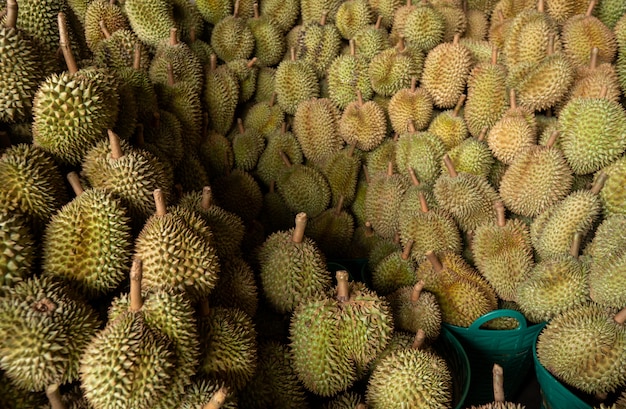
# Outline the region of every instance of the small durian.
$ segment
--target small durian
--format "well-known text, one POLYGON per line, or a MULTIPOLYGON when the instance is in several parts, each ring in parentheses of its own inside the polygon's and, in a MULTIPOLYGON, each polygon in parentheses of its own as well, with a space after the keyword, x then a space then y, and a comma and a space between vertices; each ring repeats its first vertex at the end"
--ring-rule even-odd
POLYGON ((209 121, 208 118, 208 113, 205 113, 204 128, 204 135, 199 147, 198 152, 199 156, 209 175, 213 178, 218 178, 224 176, 234 168, 234 156, 231 142, 223 135, 211 129, 207 129, 209 121))
POLYGON ((367 61, 369 62, 376 55, 388 47, 388 31, 381 27, 382 16, 378 16, 376 24, 365 27, 354 33, 353 39, 355 42, 356 53, 367 61))
POLYGON ((416 281, 415 272, 416 264, 411 257, 411 253, 413 242, 410 238, 401 250, 393 252, 377 263, 372 272, 372 288, 379 294, 385 296, 394 292, 402 287, 414 285, 416 281))
POLYGON ((344 39, 349 40, 353 38, 356 32, 374 23, 374 15, 372 9, 368 0, 349 0, 340 5, 335 16, 335 25, 344 39))
POLYGON ((367 189, 365 193, 365 219, 371 222, 373 228, 379 235, 385 238, 392 238, 398 231, 398 215, 401 199, 404 194, 411 184, 404 175, 398 174, 393 172, 393 165, 390 161, 386 172, 376 174, 367 185, 367 189))
MULTIPOLYGON (((488 178, 492 170, 494 159, 492 153, 484 139, 488 129, 486 126, 477 138, 471 137, 462 141, 462 142, 447 152, 454 166, 458 171, 488 178)), ((442 160, 442 170, 445 164, 442 160)))
POLYGON ((380 18, 379 26, 388 30, 392 25, 394 21, 394 16, 397 11, 403 4, 403 0, 367 0, 374 14, 380 18))
POLYGON ((441 313, 440 308, 435 296, 431 293, 423 290, 424 282, 420 280, 413 286, 406 286, 398 289, 387 297, 394 317, 394 326, 397 330, 401 330, 416 333, 420 330, 424 331, 424 335, 426 339, 431 341, 435 340, 439 337, 441 329, 441 313))
POLYGON ((239 98, 240 92, 238 79, 234 72, 225 64, 217 66, 217 56, 211 54, 210 65, 205 74, 205 87, 203 95, 203 100, 205 108, 209 114, 211 128, 223 135, 227 134, 233 124, 236 109, 239 102, 239 98))
POLYGON ((428 127, 427 131, 438 136, 445 146, 446 151, 449 151, 463 142, 468 136, 468 131, 465 119, 459 115, 466 98, 466 94, 461 94, 454 109, 441 112, 433 118, 428 127))
POLYGON ((424 55, 422 51, 416 50, 412 50, 405 46, 404 37, 401 37, 396 46, 392 48, 387 48, 371 58, 368 70, 372 88, 376 93, 382 96, 390 97, 402 89, 409 88, 413 77, 421 77, 424 63, 424 55))
POLYGON ((238 400, 229 390, 226 386, 220 386, 221 382, 213 380, 201 379, 191 384, 185 391, 180 404, 179 409, 195 409, 199 408, 218 409, 222 408, 227 409, 238 409, 238 400))
POLYGON ((356 195, 356 189, 358 178, 362 165, 361 155, 355 153, 355 144, 353 144, 334 154, 326 161, 322 164, 321 169, 328 181, 331 191, 331 206, 336 206, 342 197, 343 202, 343 207, 349 207, 352 203, 356 195))
POLYGON ((388 108, 388 112, 391 125, 394 131, 399 134, 403 134, 409 132, 408 125, 410 119, 416 130, 421 131, 427 128, 431 121, 433 110, 433 101, 429 93, 422 87, 417 88, 417 78, 413 77, 411 81, 411 87, 402 89, 393 94, 389 102, 388 108))
POLYGON ((143 0, 124 0, 124 12, 128 19, 133 30, 137 35, 141 41, 151 47, 156 47, 159 42, 168 38, 171 27, 177 26, 173 11, 174 7, 172 2, 165 0, 155 0, 147 2, 143 0))
POLYGON ((350 55, 341 55, 335 58, 329 67, 327 74, 329 90, 329 98, 341 109, 345 109, 349 104, 357 99, 356 89, 360 90, 363 100, 370 100, 373 95, 368 69, 369 63, 364 57, 356 54, 355 42, 352 38, 350 41, 350 55))
POLYGON ((272 21, 281 29, 283 33, 287 33, 296 23, 300 14, 300 1, 294 0, 289 0, 285 1, 281 0, 266 0, 261 2, 260 9, 260 14, 268 17, 272 21))
POLYGON ((320 94, 320 90, 316 74, 312 67, 302 60, 296 60, 296 50, 292 47, 290 60, 283 61, 278 65, 275 75, 275 91, 277 95, 277 101, 279 105, 287 114, 294 115, 300 103, 311 98, 317 98, 320 94))
POLYGON ((116 3, 105 0, 96 0, 88 3, 85 13, 83 24, 85 28, 85 39, 88 47, 93 53, 97 49, 100 42, 118 30, 130 30, 130 25, 121 8, 116 3))
POLYGON ((235 59, 230 61, 226 64, 237 77, 239 84, 239 102, 242 103, 249 101, 255 93, 258 74, 258 69, 257 64, 258 60, 256 56, 249 60, 242 59, 235 59))
POLYGON ((446 25, 444 15, 435 7, 431 3, 421 2, 406 16, 403 29, 401 35, 404 36, 408 47, 427 53, 438 45, 443 41, 446 25))
POLYGON ((232 145, 235 163, 235 167, 244 171, 250 171, 256 167, 260 157, 265 148, 265 140, 262 134, 258 131, 254 129, 244 129, 242 118, 238 118, 237 123, 239 132, 232 137, 232 145))
POLYGON ((396 144, 395 157, 395 162, 398 168, 404 170, 412 168, 420 182, 428 186, 433 186, 441 172, 441 168, 440 163, 446 151, 445 145, 438 136, 428 131, 420 132, 416 132, 412 122, 408 124, 409 132, 400 135, 396 144))
POLYGON ((278 104, 276 104, 276 93, 273 93, 271 98, 267 101, 260 101, 250 107, 243 120, 244 127, 247 129, 251 128, 258 131, 269 141, 274 133, 281 128, 281 124, 285 122, 285 114, 278 104))
POLYGON ((250 58, 254 50, 255 44, 255 39, 253 33, 246 23, 246 19, 239 15, 240 0, 236 0, 233 9, 233 14, 223 18, 216 22, 211 33, 210 44, 219 58, 227 63, 236 59, 246 59, 250 58))
POLYGON ((322 18, 327 19, 329 23, 334 23, 337 11, 343 2, 342 0, 300 0, 300 11, 303 24, 308 24, 312 22, 319 22, 322 18))
POLYGON ((256 282, 256 277, 253 269, 250 264, 243 259, 235 256, 220 259, 222 263, 220 275, 218 283, 212 292, 209 299, 211 305, 228 308, 237 308, 241 310, 251 317, 255 316, 258 310, 259 302, 258 286, 256 282))
POLYGON ((341 116, 341 112, 331 100, 326 98, 309 98, 300 102, 297 107, 293 121, 293 133, 297 140, 306 159, 314 163, 323 163, 334 154, 340 151, 343 147, 345 143, 340 134, 339 129, 339 123, 341 116))
POLYGON ((214 26, 222 20, 232 14, 234 3, 232 0, 220 0, 216 1, 212 0, 197 0, 195 3, 199 12, 206 23, 214 26))
POLYGON ((264 13, 262 17, 259 13, 259 8, 258 3, 254 3, 254 14, 253 18, 248 19, 247 24, 254 38, 254 49, 253 54, 258 60, 258 64, 262 66, 275 66, 281 61, 286 49, 286 43, 284 37, 282 28, 269 16, 264 13))
POLYGON ((173 170, 176 183, 175 188, 180 189, 179 193, 182 192, 199 191, 210 182, 210 177, 197 154, 192 151, 186 151, 179 164, 173 170))
POLYGON ((489 25, 489 19, 486 13, 480 10, 470 9, 465 12, 467 23, 465 31, 462 38, 470 40, 482 41, 486 39, 487 37, 489 25))
POLYGON ((344 196, 339 196, 335 206, 324 211, 309 221, 306 226, 305 235, 317 243, 324 255, 330 258, 342 258, 348 251, 354 231, 354 218, 348 211, 344 210, 344 196))
POLYGON ((381 144, 371 151, 365 153, 364 164, 367 167, 368 171, 374 174, 386 171, 389 162, 392 162, 393 171, 398 171, 396 163, 396 154, 397 142, 399 135, 395 133, 393 138, 385 138, 381 144))
POLYGON ((320 19, 303 25, 298 34, 298 41, 297 56, 298 60, 304 62, 315 71, 318 78, 325 76, 328 69, 332 62, 339 54, 341 47, 341 34, 335 25, 326 21, 328 11, 324 11, 320 19))
POLYGON ((370 151, 377 147, 383 140, 386 136, 387 126, 387 120, 384 110, 374 101, 370 101, 364 102, 361 91, 357 89, 357 101, 348 104, 343 112, 339 121, 339 133, 345 142, 349 144, 356 144, 357 148, 363 151, 370 151))
POLYGON ((287 131, 287 124, 283 122, 281 129, 276 131, 269 137, 266 145, 258 161, 256 169, 256 174, 263 183, 268 186, 275 181, 280 173, 284 168, 284 163, 279 152, 283 152, 289 159, 291 163, 301 164, 304 159, 300 145, 292 132, 287 131))

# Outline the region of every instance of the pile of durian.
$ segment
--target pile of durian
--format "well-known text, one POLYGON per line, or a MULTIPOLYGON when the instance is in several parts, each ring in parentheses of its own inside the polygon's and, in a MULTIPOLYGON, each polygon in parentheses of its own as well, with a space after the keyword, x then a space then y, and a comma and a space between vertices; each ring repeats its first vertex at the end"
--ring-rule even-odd
MULTIPOLYGON (((477 318, 500 307, 520 310, 531 323, 548 322, 537 342, 538 360, 558 379, 591 405, 626 408, 626 109, 626 2, 619 0, 313 0, 0 0, 0 395, 3 408, 103 409, 192 408, 450 408, 458 405, 454 369, 438 348, 442 323, 467 327, 477 318), (367 278, 354 271, 329 271, 329 260, 367 259, 367 278)), ((489 329, 508 329, 518 325, 505 319, 490 322, 489 329)), ((503 397, 481 408, 505 407, 503 397)))

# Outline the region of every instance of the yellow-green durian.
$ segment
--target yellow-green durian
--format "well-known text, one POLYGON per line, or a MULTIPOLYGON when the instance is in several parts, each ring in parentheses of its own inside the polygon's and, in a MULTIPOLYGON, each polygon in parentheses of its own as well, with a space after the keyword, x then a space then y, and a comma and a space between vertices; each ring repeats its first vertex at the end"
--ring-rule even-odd
POLYGON ((255 2, 254 11, 254 17, 247 20, 247 24, 251 31, 254 38, 255 44, 253 54, 258 60, 258 64, 262 66, 272 66, 276 65, 281 61, 286 49, 286 42, 281 28, 272 18, 265 15, 259 15, 258 5, 255 2))
POLYGON ((331 198, 331 190, 327 179, 321 171, 314 167, 303 164, 292 164, 284 153, 281 156, 285 164, 284 168, 278 175, 276 182, 276 187, 278 192, 283 198, 288 207, 294 212, 303 212, 313 218, 328 208, 331 198))
POLYGON ((218 283, 212 292, 209 300, 211 305, 229 308, 238 308, 251 317, 255 316, 258 308, 259 300, 258 288, 254 271, 250 264, 240 257, 230 257, 221 259, 222 263, 220 275, 218 283))
POLYGON ((199 148, 199 156, 209 175, 213 178, 217 178, 225 175, 234 168, 234 156, 231 142, 223 135, 213 130, 208 130, 199 148))
POLYGON ((195 3, 203 19, 209 24, 215 26, 221 20, 232 14, 234 3, 232 0, 197 0, 195 3))
POLYGON ((284 0, 267 0, 260 3, 260 14, 267 16, 285 33, 287 32, 295 25, 300 13, 300 1, 294 0, 282 1, 284 0))
POLYGON ((315 22, 319 22, 323 17, 330 23, 334 23, 337 11, 343 2, 342 0, 300 0, 300 7, 301 19, 304 24, 315 22))
POLYGON ((349 40, 353 38, 356 32, 374 23, 374 16, 368 0, 350 0, 343 3, 338 9, 335 18, 335 24, 344 39, 349 40))
POLYGON ((595 47, 599 48, 598 55, 598 60, 602 63, 612 63, 616 55, 617 47, 615 36, 612 30, 605 25, 602 21, 591 15, 594 7, 597 2, 590 2, 586 14, 578 14, 569 18, 563 25, 562 30, 562 36, 564 47, 564 52, 574 66, 588 65, 590 58, 590 50, 595 47))
POLYGON ((23 214, 16 210, 9 211, 11 212, 4 211, 0 212, 0 236, 3 244, 0 250, 0 296, 7 289, 14 286, 18 283, 31 276, 34 272, 33 268, 35 264, 35 241, 32 230, 23 214))
POLYGON ((275 83, 275 76, 276 68, 268 67, 260 67, 257 77, 256 92, 255 90, 254 100, 257 102, 276 100, 275 83))
POLYGON ((274 135, 269 138, 267 144, 258 161, 256 170, 256 174, 265 185, 270 186, 271 183, 276 180, 280 172, 284 167, 284 163, 279 152, 283 152, 289 159, 291 163, 301 164, 304 159, 300 145, 293 133, 286 130, 286 124, 283 123, 282 130, 276 130, 274 135))
POLYGON ((419 132, 415 132, 414 128, 410 124, 408 133, 401 134, 396 144, 395 160, 398 168, 404 170, 411 168, 415 173, 419 181, 429 186, 433 185, 441 173, 441 168, 440 163, 442 158, 446 151, 445 146, 439 137, 429 131, 419 132))
POLYGON ((470 9, 465 12, 467 23, 466 28, 462 38, 480 41, 484 41, 487 37, 489 26, 489 20, 487 14, 480 10, 470 9))
POLYGON ((209 405, 214 405, 226 409, 238 409, 238 399, 225 386, 221 386, 223 383, 217 380, 203 379, 198 379, 186 388, 180 403, 179 409, 195 409, 199 407, 203 407, 209 405))
POLYGON ((462 8, 451 3, 441 2, 443 3, 435 3, 434 7, 440 12, 443 17, 444 23, 444 31, 442 39, 442 42, 449 42, 453 41, 455 35, 463 36, 467 27, 467 17, 462 8))
POLYGON ((209 114, 210 122, 210 127, 219 133, 224 135, 229 131, 234 121, 235 112, 239 101, 239 83, 237 77, 233 71, 228 68, 225 64, 217 66, 217 56, 212 55, 210 67, 205 74, 205 87, 203 95, 203 100, 205 107, 209 114))
POLYGON ((275 103, 276 95, 273 93, 273 97, 268 101, 263 100, 251 106, 247 111, 243 119, 243 124, 246 129, 254 129, 258 131, 269 141, 281 128, 281 124, 284 123, 285 118, 285 114, 278 104, 275 103))
POLYGON ((380 261, 372 271, 372 289, 381 295, 385 296, 394 292, 400 288, 407 286, 411 286, 416 283, 415 270, 417 265, 411 256, 411 252, 413 241, 409 239, 402 249, 393 252, 380 261))
POLYGON ((202 92, 203 86, 203 67, 199 60, 191 50, 187 44, 179 40, 179 33, 176 28, 172 28, 169 32, 169 38, 163 40, 158 43, 155 54, 150 64, 149 71, 149 75, 154 83, 168 84, 173 76, 173 83, 185 81, 189 83, 198 95, 202 92), (170 74, 168 67, 171 63, 172 73, 170 74))
MULTIPOLYGON (((393 15, 393 21, 391 27, 389 31, 389 43, 394 44, 402 38, 404 37, 404 29, 406 24, 406 20, 409 15, 418 7, 412 3, 412 1, 407 0, 405 4, 403 4, 397 9, 393 15)), ((379 21, 381 18, 379 15, 379 21)))
POLYGON ((594 11, 595 16, 610 29, 613 30, 616 24, 621 17, 626 14, 626 4, 620 1, 616 0, 604 0, 599 2, 594 11))
POLYGON ((466 122, 463 116, 459 115, 466 97, 466 94, 461 94, 455 108, 438 113, 432 120, 429 125, 427 131, 439 137, 439 138, 443 143, 447 152, 462 143, 468 136, 468 131, 466 122))
POLYGON ((420 3, 409 14, 404 22, 404 27, 403 34, 409 47, 427 52, 434 48, 443 41, 445 30, 445 20, 443 14, 436 8, 430 4, 426 3, 420 3))
POLYGON ((106 0, 95 0, 88 3, 85 13, 84 21, 85 33, 85 39, 88 47, 93 53, 97 49, 99 43, 110 35, 119 30, 126 29, 130 29, 130 25, 121 8, 116 4, 106 0))
POLYGON ((215 52, 220 59, 227 62, 237 59, 246 59, 250 58, 254 50, 255 40, 252 32, 246 23, 246 19, 239 15, 239 2, 236 2, 232 15, 223 18, 216 22, 211 33, 210 43, 215 52))
POLYGON ((388 110, 390 122, 395 133, 402 134, 409 132, 408 125, 410 119, 417 131, 425 130, 431 121, 433 110, 433 101, 429 93, 423 87, 417 87, 417 79, 415 76, 411 82, 411 87, 402 89, 393 94, 389 102, 388 110))
POLYGON ((209 184, 210 180, 210 175, 208 174, 199 157, 194 151, 186 151, 183 157, 179 163, 174 169, 174 178, 176 182, 176 187, 181 189, 182 192, 198 191, 209 184))
POLYGON ((400 90, 411 86, 412 77, 421 77, 424 61, 424 56, 422 51, 416 50, 412 50, 405 46, 403 37, 395 47, 386 49, 378 53, 371 59, 369 67, 369 74, 372 88, 377 94, 390 97, 400 90))
POLYGON ((372 226, 376 232, 385 238, 392 238, 398 232, 398 214, 402 196, 410 185, 407 177, 402 174, 393 173, 393 166, 390 161, 387 172, 382 172, 372 175, 371 179, 368 183, 365 198, 365 219, 371 222, 372 226))
MULTIPOLYGON (((367 173, 375 174, 381 172, 385 172, 388 166, 389 162, 392 162, 393 171, 398 171, 396 164, 397 135, 392 138, 385 138, 381 144, 371 151, 365 153, 364 161, 364 165, 367 169, 367 173)), ((366 172, 362 172, 363 176, 366 172)))
POLYGON ((320 95, 320 90, 316 74, 312 67, 302 60, 296 60, 295 49, 291 48, 291 60, 283 61, 277 66, 275 77, 275 89, 277 96, 277 102, 286 113, 291 115, 295 115, 300 103, 311 98, 316 98, 320 95))
POLYGON ((191 150, 196 149, 200 143, 202 135, 203 115, 203 106, 200 94, 194 88, 193 84, 186 81, 173 82, 171 77, 167 84, 155 84, 156 89, 162 109, 169 111, 176 116, 180 123, 182 132, 181 132, 183 147, 191 150))
POLYGON ((318 78, 325 76, 326 72, 333 61, 339 54, 341 47, 341 34, 335 25, 326 22, 325 16, 318 22, 316 21, 303 25, 299 33, 298 38, 297 59, 305 62, 314 70, 318 78))
POLYGON ((609 177, 600 193, 600 197, 602 204, 604 213, 607 215, 620 214, 626 214, 626 199, 624 189, 624 180, 626 176, 626 160, 623 156, 602 170, 609 177))
POLYGON ((151 47, 156 47, 160 41, 167 39, 171 28, 177 26, 173 11, 174 6, 172 2, 164 0, 156 0, 147 2, 142 0, 126 0, 124 3, 124 11, 134 32, 136 33, 140 40, 151 47))
POLYGON ((571 17, 578 14, 584 14, 588 6, 589 2, 584 0, 545 0, 546 12, 560 27, 571 17))
POLYGON ((237 77, 239 84, 239 103, 244 103, 251 99, 254 94, 255 94, 258 71, 257 63, 258 59, 255 57, 250 60, 240 59, 231 60, 226 65, 237 77))
POLYGON ((262 134, 258 131, 254 129, 244 129, 243 122, 240 117, 238 120, 238 132, 232 138, 232 144, 235 163, 236 168, 246 171, 250 171, 256 167, 260 157, 265 148, 265 140, 262 134))
POLYGON ((147 144, 153 145, 160 151, 166 153, 168 159, 174 167, 178 165, 184 156, 184 149, 182 133, 183 132, 181 124, 175 115, 165 110, 160 110, 158 113, 158 119, 154 125, 144 126, 142 123, 138 128, 136 139, 136 143, 137 147, 142 148, 147 144))
POLYGON ((348 104, 344 110, 339 123, 339 133, 346 143, 351 144, 355 144, 358 149, 365 151, 370 151, 380 145, 386 136, 387 126, 387 120, 384 110, 374 101, 370 101, 364 102, 360 90, 357 90, 357 101, 348 104))
POLYGON ((391 27, 394 21, 394 16, 397 11, 403 4, 403 0, 368 0, 369 4, 371 8, 375 15, 380 16, 380 26, 387 29, 391 27))
POLYGON ((204 28, 204 23, 202 15, 200 13, 196 4, 182 0, 172 0, 173 12, 176 22, 176 27, 179 31, 181 40, 189 43, 193 41, 192 39, 196 34, 194 33, 202 33, 204 28))
POLYGON ((354 40, 350 40, 350 54, 337 56, 328 68, 327 76, 329 89, 329 98, 341 109, 345 109, 349 104, 357 99, 357 95, 356 90, 360 90, 363 100, 370 100, 373 95, 368 69, 369 65, 367 60, 363 57, 356 54, 354 40))
POLYGON ((356 53, 369 61, 376 55, 388 47, 388 32, 380 26, 381 17, 379 16, 376 24, 365 27, 354 33, 353 39, 354 39, 356 46, 356 53))
POLYGON ((344 256, 348 251, 354 231, 354 217, 347 211, 343 209, 344 205, 343 195, 338 198, 337 204, 324 211, 309 221, 306 226, 305 235, 315 241, 325 256, 332 258, 339 258, 344 256))
POLYGON ((427 340, 434 340, 438 338, 441 330, 441 311, 436 298, 433 294, 427 291, 423 290, 424 282, 420 281, 414 285, 402 287, 387 296, 394 318, 394 327, 398 330, 407 331, 411 333, 417 333, 421 328, 427 340))
POLYGON ((340 198, 343 198, 343 207, 349 207, 352 203, 356 194, 356 187, 362 161, 361 155, 355 152, 355 145, 352 145, 334 154, 326 161, 322 164, 321 169, 328 180, 332 195, 331 202, 332 207, 336 206, 339 202, 340 198))
MULTIPOLYGON (((455 168, 459 171, 485 177, 489 177, 494 163, 494 159, 492 153, 487 144, 484 140, 484 136, 488 129, 484 127, 484 132, 477 138, 472 137, 465 140, 447 152, 455 168)), ((442 170, 445 164, 442 160, 442 170)))
POLYGON ((301 146, 302 152, 306 158, 314 163, 321 163, 338 151, 344 146, 344 142, 339 133, 339 123, 341 115, 341 111, 336 107, 330 99, 322 98, 311 98, 303 101, 299 104, 295 113, 293 124, 293 132, 301 146))

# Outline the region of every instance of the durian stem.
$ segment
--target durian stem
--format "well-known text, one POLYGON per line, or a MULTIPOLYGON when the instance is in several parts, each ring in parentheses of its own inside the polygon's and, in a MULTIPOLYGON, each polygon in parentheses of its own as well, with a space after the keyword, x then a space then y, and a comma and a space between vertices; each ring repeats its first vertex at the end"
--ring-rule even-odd
POLYGON ((350 146, 347 155, 350 159, 351 158, 353 157, 356 149, 356 142, 353 142, 350 146))
POLYGON ((393 162, 391 161, 388 162, 387 171, 387 176, 392 176, 393 174, 393 162))
POLYGON ((597 3, 597 0, 591 0, 589 3, 585 16, 587 17, 591 17, 594 9, 597 3))
POLYGON ((160 189, 155 189, 153 193, 154 201, 155 199, 156 211, 156 215, 161 217, 166 215, 167 214, 167 210, 165 198, 162 190, 160 189))
POLYGON ((593 195, 598 195, 602 189, 605 183, 608 178, 608 174, 604 173, 602 170, 597 179, 594 183, 591 189, 591 193, 595 194, 593 195))
POLYGON ((465 94, 461 94, 458 101, 452 114, 453 117, 458 117, 458 116, 463 105, 466 99, 466 95, 465 94))
POLYGON ((515 109, 517 108, 516 97, 516 92, 514 88, 510 89, 509 94, 510 109, 515 109))
POLYGON ((197 35, 196 31, 194 27, 190 27, 189 30, 189 40, 190 44, 191 44, 195 43, 197 39, 197 35))
POLYGON ((417 77, 413 76, 412 75, 411 82, 411 91, 413 94, 416 90, 417 84, 417 77))
POLYGON ((275 180, 272 180, 270 183, 269 189, 269 193, 273 194, 274 192, 275 194, 275 180))
POLYGON ((156 128, 160 128, 161 126, 161 116, 159 111, 154 111, 153 114, 153 121, 154 119, 153 126, 156 128))
POLYGON ((553 147, 560 133, 558 130, 554 130, 551 134, 545 146, 549 148, 553 147))
POLYGON ((211 54, 210 57, 210 63, 209 67, 210 71, 212 71, 216 70, 217 66, 217 55, 215 54, 211 54))
POLYGON ((608 92, 608 88, 606 84, 603 84, 600 91, 599 98, 603 99, 606 98, 608 92))
POLYGON ((412 133, 416 133, 417 131, 415 127, 414 121, 412 119, 408 119, 407 122, 407 128, 408 132, 412 133))
POLYGON ((402 260, 406 260, 405 261, 409 259, 414 242, 413 240, 409 240, 406 244, 401 255, 402 260))
POLYGON ((124 156, 124 152, 122 150, 119 136, 112 130, 108 129, 107 131, 111 150, 111 159, 117 160, 124 156))
POLYGON ((293 165, 292 164, 288 157, 285 153, 286 152, 280 151, 279 153, 284 164, 289 168, 293 165))
POLYGON ((212 203, 212 191, 210 186, 204 186, 202 191, 201 206, 202 210, 207 210, 211 207, 212 203))
POLYGON ((281 135, 284 135, 287 131, 287 124, 286 122, 282 122, 281 127, 281 135))
POLYGON ((240 134, 244 134, 245 132, 244 126, 243 123, 242 118, 237 118, 237 122, 238 130, 240 134))
POLYGON ((211 311, 209 300, 209 299, 205 297, 206 298, 201 299, 199 304, 200 314, 203 317, 207 317, 210 315, 211 311))
POLYGON ((62 400, 58 384, 52 384, 47 387, 45 392, 50 404, 52 409, 65 409, 65 406, 62 400))
POLYGON ((478 141, 482 141, 484 140, 486 135, 488 131, 488 127, 483 127, 477 139, 478 141))
POLYGON ((357 96, 357 102, 359 107, 362 107, 364 103, 361 91, 357 88, 356 92, 357 96))
POLYGON ((494 402, 505 402, 503 376, 503 370, 501 366, 497 364, 494 364, 493 371, 493 380, 494 402))
POLYGON ((323 11, 321 16, 320 19, 320 24, 321 26, 325 26, 327 22, 328 13, 327 11, 323 11))
POLYGON ((423 213, 427 213, 429 210, 427 202, 423 192, 419 192, 418 195, 420 203, 420 209, 423 213))
MULTIPOLYGON (((271 107, 273 107, 275 104, 276 99, 277 95, 277 93, 275 92, 273 92, 270 98, 269 105, 271 107)), ((284 125, 286 126, 286 124, 284 121, 283 124, 284 125)))
MULTIPOLYGON (((367 165, 363 164, 362 167, 362 171, 363 169, 365 179, 367 184, 369 185, 371 182, 371 180, 370 175, 368 170, 367 165)), ((392 165, 393 167, 393 164, 392 165)))
POLYGON ((343 194, 339 196, 338 202, 335 208, 335 215, 338 216, 340 215, 343 208, 344 198, 343 194))
POLYGON ((18 14, 18 6, 16 0, 7 0, 6 5, 6 16, 5 27, 10 28, 15 28, 16 26, 18 14))
POLYGON ((416 350, 420 350, 423 346, 425 342, 426 336, 424 330, 420 328, 416 333, 412 344, 411 347, 412 348, 416 350))
POLYGON ((337 294, 336 296, 338 301, 343 302, 347 301, 349 298, 349 285, 348 280, 349 276, 347 271, 343 270, 339 270, 336 272, 337 286, 337 294))
POLYGON ((377 20, 375 24, 375 29, 379 30, 382 24, 382 17, 380 14, 377 18, 377 20))
POLYGON ((114 5, 116 5, 116 0, 109 0, 109 4, 113 6, 114 5))
POLYGON ((177 30, 178 32, 177 28, 173 27, 169 29, 169 44, 170 46, 174 46, 178 45, 177 30))
POLYGON ((135 312, 141 310, 143 304, 143 300, 141 292, 142 270, 142 260, 136 257, 135 256, 132 263, 130 275, 130 311, 135 312))
POLYGON ((234 4, 233 15, 234 18, 237 18, 239 13, 240 3, 240 1, 238 0, 236 0, 234 4))
POLYGON ((249 69, 253 68, 256 63, 258 60, 258 58, 257 57, 253 57, 246 65, 247 68, 249 69))
POLYGON ((457 171, 455 170, 454 165, 451 159, 448 154, 445 154, 443 158, 444 162, 445 165, 451 177, 457 177, 458 175, 457 171))
POLYGON ((497 64, 498 52, 498 47, 494 44, 493 46, 492 44, 491 57, 491 63, 492 65, 496 65, 497 64))
POLYGON ((581 245, 582 241, 582 233, 580 232, 576 232, 573 237, 572 243, 570 249, 570 255, 575 258, 578 259, 581 245))
POLYGON ((223 386, 213 395, 208 403, 201 408, 204 409, 217 409, 221 408, 224 404, 228 393, 228 389, 223 386))
POLYGON ((58 15, 58 24, 60 40, 59 43, 69 72, 72 74, 76 73, 78 70, 78 66, 74 57, 71 50, 70 45, 69 35, 67 29, 66 17, 65 13, 61 12, 58 15))
POLYGON ((494 204, 495 212, 496 210, 497 221, 497 225, 502 228, 506 226, 505 208, 502 202, 497 200, 494 204))
POLYGON ((295 226, 294 231, 292 235, 292 242, 297 243, 302 243, 303 240, 308 218, 307 213, 301 212, 296 215, 295 220, 295 226))
POLYGON ((80 181, 79 176, 76 172, 73 171, 68 173, 67 178, 67 179, 71 186, 74 192, 77 197, 84 193, 84 190, 82 186, 80 181))
POLYGON ((593 47, 591 51, 590 58, 590 68, 591 70, 595 70, 597 67, 597 63, 599 50, 597 47, 593 47))
POLYGON ((296 61, 296 49, 295 47, 291 47, 290 50, 290 60, 292 61, 296 61))
POLYGON ((353 56, 357 55, 356 54, 356 48, 355 41, 354 39, 350 39, 349 42, 350 55, 353 56))
POLYGON ((537 7, 537 11, 541 13, 544 13, 545 11, 545 7, 544 0, 538 0, 537 7))
POLYGON ((400 235, 399 231, 396 231, 394 234, 393 240, 391 241, 396 244, 400 244, 401 238, 400 240, 400 235))
POLYGON ((425 283, 423 280, 419 280, 414 286, 411 293, 410 299, 411 303, 415 305, 419 300, 422 291, 425 285, 425 283))
POLYGON ((554 44, 555 38, 554 34, 550 34, 548 37, 548 41, 547 54, 549 56, 554 54, 554 44))
POLYGON ((399 53, 403 53, 406 49, 404 36, 402 34, 399 38, 397 45, 397 48, 399 53))
POLYGON ((103 35, 106 39, 109 39, 111 37, 111 33, 108 30, 103 19, 99 21, 99 26, 103 35))
POLYGON ((499 22, 500 24, 504 23, 505 19, 504 13, 503 13, 502 9, 498 9, 497 13, 499 22))
POLYGON ((619 324, 623 326, 626 321, 626 308, 624 308, 618 312, 614 317, 614 321, 619 324))
POLYGON ((456 33, 453 38, 453 45, 458 45, 458 44, 460 40, 461 35, 460 33, 456 33))
POLYGON ((138 41, 134 44, 133 67, 136 71, 141 69, 141 43, 138 41))
POLYGON ((170 62, 168 62, 167 67, 167 73, 168 85, 172 88, 175 84, 174 72, 172 63, 170 62))
POLYGON ((375 233, 372 226, 371 222, 367 221, 365 223, 365 233, 364 233, 366 237, 372 237, 374 234, 375 233))
POLYGON ((463 13, 467 15, 468 11, 468 0, 463 0, 462 3, 462 7, 463 13))
POLYGON ((434 252, 432 250, 428 250, 425 255, 426 257, 431 263, 435 272, 439 273, 443 270, 443 266, 441 262, 434 252))
POLYGON ((419 186, 420 184, 419 180, 413 168, 409 166, 408 169, 408 170, 412 184, 415 186, 419 186))
POLYGON ((366 404, 362 403, 361 403, 357 404, 357 405, 355 409, 367 409, 367 408, 366 404))
POLYGON ((259 12, 259 6, 257 2, 256 1, 253 5, 253 15, 255 19, 258 19, 260 15, 259 12))

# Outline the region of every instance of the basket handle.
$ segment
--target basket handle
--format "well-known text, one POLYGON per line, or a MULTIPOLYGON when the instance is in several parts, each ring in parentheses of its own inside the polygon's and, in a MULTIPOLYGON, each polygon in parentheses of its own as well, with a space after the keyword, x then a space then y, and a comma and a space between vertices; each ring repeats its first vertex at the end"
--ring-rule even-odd
POLYGON ((512 318, 518 321, 519 326, 513 330, 522 330, 527 328, 527 321, 523 314, 518 311, 509 309, 497 309, 481 316, 474 321, 469 327, 470 330, 477 330, 484 324, 497 318, 507 317, 512 318))

